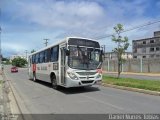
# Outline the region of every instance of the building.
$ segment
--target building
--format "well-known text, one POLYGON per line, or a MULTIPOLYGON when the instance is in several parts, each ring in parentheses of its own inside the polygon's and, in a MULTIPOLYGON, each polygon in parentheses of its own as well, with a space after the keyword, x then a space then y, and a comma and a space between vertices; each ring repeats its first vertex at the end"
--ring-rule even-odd
MULTIPOLYGON (((114 52, 108 52, 106 53, 105 54, 105 59, 117 60, 118 58, 116 53, 114 52)), ((122 56, 123 59, 132 59, 133 57, 132 52, 125 52, 122 56)))
POLYGON ((133 40, 132 42, 133 48, 132 46, 133 54, 133 58, 160 58, 160 31, 156 31, 155 33, 154 31, 154 37, 148 38, 137 40, 133 40))

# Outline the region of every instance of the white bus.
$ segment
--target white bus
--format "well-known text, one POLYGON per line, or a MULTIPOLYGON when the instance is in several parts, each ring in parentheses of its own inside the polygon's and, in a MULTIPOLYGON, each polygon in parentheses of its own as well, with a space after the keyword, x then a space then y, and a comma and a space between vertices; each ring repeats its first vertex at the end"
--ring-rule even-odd
POLYGON ((40 50, 29 55, 28 63, 29 71, 29 78, 34 80, 32 81, 41 80, 52 83, 52 88, 57 89, 58 86, 62 86, 67 88, 72 87, 90 86, 94 84, 101 83, 102 77, 102 72, 101 68, 102 64, 102 51, 99 43, 96 41, 89 39, 85 38, 73 37, 69 37, 67 38, 61 42, 46 47, 40 50))

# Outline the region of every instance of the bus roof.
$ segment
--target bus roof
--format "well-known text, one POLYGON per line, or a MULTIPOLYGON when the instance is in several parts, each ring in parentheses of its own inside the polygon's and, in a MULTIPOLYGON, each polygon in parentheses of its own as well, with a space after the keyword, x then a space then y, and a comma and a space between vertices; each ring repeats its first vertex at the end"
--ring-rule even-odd
POLYGON ((68 42, 68 39, 71 38, 75 38, 79 39, 77 38, 81 39, 85 39, 95 41, 97 41, 89 38, 77 37, 66 37, 65 39, 61 40, 61 41, 56 43, 55 45, 55 43, 47 46, 33 53, 29 54, 29 56, 33 55, 47 49, 60 44, 66 42, 68 42))

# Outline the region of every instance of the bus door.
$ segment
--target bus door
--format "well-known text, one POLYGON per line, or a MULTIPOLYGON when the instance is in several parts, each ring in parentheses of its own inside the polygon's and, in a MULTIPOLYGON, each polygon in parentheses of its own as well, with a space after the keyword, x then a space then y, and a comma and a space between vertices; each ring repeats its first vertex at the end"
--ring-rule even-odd
POLYGON ((60 45, 60 65, 59 70, 60 68, 59 72, 59 76, 61 81, 61 84, 65 85, 65 61, 66 57, 65 52, 66 44, 62 44, 64 45, 60 45))

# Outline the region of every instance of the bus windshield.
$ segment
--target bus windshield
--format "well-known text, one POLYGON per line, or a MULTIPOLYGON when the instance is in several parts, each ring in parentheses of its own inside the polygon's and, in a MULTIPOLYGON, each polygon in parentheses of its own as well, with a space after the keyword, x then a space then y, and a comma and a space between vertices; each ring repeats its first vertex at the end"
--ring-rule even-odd
POLYGON ((83 47, 73 46, 69 46, 70 54, 68 57, 68 63, 69 67, 70 67, 74 69, 92 70, 99 68, 101 68, 101 63, 99 59, 100 57, 100 50, 99 48, 83 47))

